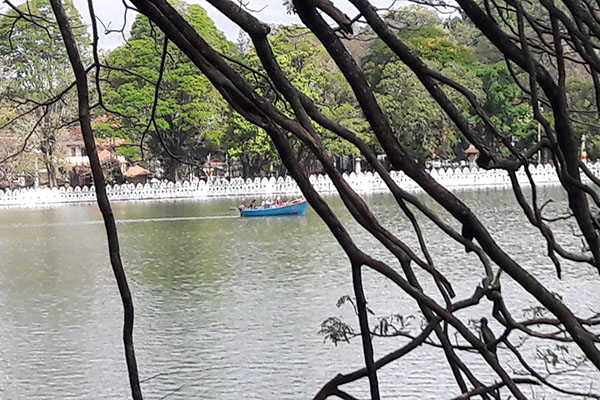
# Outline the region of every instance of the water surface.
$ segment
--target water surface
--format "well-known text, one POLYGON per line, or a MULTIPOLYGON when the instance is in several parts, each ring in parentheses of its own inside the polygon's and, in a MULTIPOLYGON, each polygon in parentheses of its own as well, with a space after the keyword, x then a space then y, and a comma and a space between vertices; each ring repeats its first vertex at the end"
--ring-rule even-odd
MULTIPOLYGON (((230 209, 237 201, 220 199, 207 201, 135 202, 113 204, 119 230, 122 254, 136 306, 135 343, 145 398, 200 399, 304 399, 313 396, 325 382, 340 372, 349 372, 362 365, 360 341, 334 346, 317 333, 321 322, 329 316, 341 316, 356 326, 350 307, 335 308, 338 297, 352 293, 350 269, 342 250, 312 209, 303 217, 240 219, 230 209)), ((122 312, 119 296, 109 264, 104 228, 96 205, 69 205, 36 209, 0 209, 0 397, 8 399, 89 398, 126 398, 129 393, 121 341, 122 312)), ((556 280, 553 266, 544 255, 544 243, 533 228, 525 226, 510 191, 482 190, 459 193, 513 257, 583 315, 600 304, 597 271, 585 266, 565 267, 563 282, 556 280)), ((457 394, 457 388, 438 350, 426 346, 380 372, 383 398, 438 399, 457 394)), ((483 276, 478 261, 424 220, 426 237, 438 268, 452 280, 459 297, 469 296, 483 276)), ((365 282, 370 307, 380 315, 416 313, 414 301, 391 284, 367 270, 365 282)), ((388 194, 367 197, 370 207, 383 223, 407 242, 416 243, 411 230, 388 194)), ((327 199, 361 247, 389 262, 391 257, 351 220, 337 197, 327 199)), ((502 287, 511 308, 517 315, 533 303, 526 293, 507 280, 502 287)), ((568 378, 570 384, 586 389, 600 381, 588 366, 568 378)), ((378 357, 406 342, 402 339, 375 340, 375 350, 378 357)), ((475 319, 490 315, 491 305, 485 301, 466 316, 475 319)), ((367 396, 367 382, 361 381, 347 387, 353 394, 367 396)), ((476 373, 485 380, 485 365, 475 358, 476 373)), ((543 193, 560 201, 564 196, 555 188, 543 193)), ((558 237, 577 245, 567 232, 558 237)), ((423 276, 427 290, 433 287, 423 276)))

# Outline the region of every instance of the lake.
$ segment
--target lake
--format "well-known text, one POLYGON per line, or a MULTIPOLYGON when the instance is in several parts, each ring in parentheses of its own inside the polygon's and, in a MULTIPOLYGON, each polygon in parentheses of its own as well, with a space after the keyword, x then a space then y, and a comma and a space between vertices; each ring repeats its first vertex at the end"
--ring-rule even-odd
MULTIPOLYGON (((342 317, 356 328, 351 306, 336 307, 337 298, 352 293, 350 266, 341 248, 312 209, 303 217, 241 219, 231 210, 240 200, 220 200, 114 203, 124 262, 136 308, 134 336, 143 393, 149 399, 309 399, 333 376, 362 367, 360 339, 335 346, 318 334, 321 322, 331 316, 342 317)), ((122 308, 108 259, 104 228, 96 204, 27 209, 23 208, 0 209, 0 399, 42 399, 55 398, 116 399, 130 396, 121 339, 122 308)), ((564 264, 562 281, 558 281, 539 232, 521 222, 523 217, 510 190, 492 189, 458 192, 512 256, 583 316, 600 304, 597 271, 590 266, 564 264)), ((459 391, 439 350, 426 346, 380 371, 381 390, 384 398, 431 399, 451 397, 459 391)), ((475 256, 447 238, 428 221, 421 221, 436 265, 454 283, 458 298, 470 296, 483 274, 475 256)), ((418 311, 414 302, 397 288, 369 271, 364 276, 369 306, 381 317, 399 312, 406 317, 418 311)), ((413 233, 390 195, 366 196, 368 204, 384 225, 410 244, 416 243, 413 233)), ((338 197, 326 198, 360 246, 383 260, 393 259, 350 218, 338 197)), ((516 315, 533 305, 529 296, 504 276, 503 291, 516 315)), ((588 390, 592 383, 598 392, 599 374, 586 365, 566 379, 571 387, 588 390)), ((375 351, 377 358, 406 343, 406 339, 375 339, 375 351)), ((491 313, 491 303, 485 302, 461 315, 476 320, 491 313)), ((354 395, 367 397, 369 384, 364 380, 345 387, 354 395)), ((487 368, 482 361, 466 353, 475 373, 485 380, 487 368)), ((557 188, 544 189, 541 197, 557 199, 556 213, 565 197, 557 188)), ((558 239, 579 246, 567 229, 557 235, 558 239)), ((426 290, 434 287, 421 273, 426 290)), ((509 357, 507 349, 499 349, 499 357, 509 357)), ((490 325, 498 333, 499 325, 490 325)))

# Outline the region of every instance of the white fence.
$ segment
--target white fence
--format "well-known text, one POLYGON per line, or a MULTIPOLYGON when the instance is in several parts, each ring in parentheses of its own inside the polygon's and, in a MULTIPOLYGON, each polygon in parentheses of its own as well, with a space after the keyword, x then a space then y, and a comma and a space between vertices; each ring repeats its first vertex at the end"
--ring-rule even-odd
MULTIPOLYGON (((150 200, 223 197, 256 197, 277 195, 294 196, 300 193, 298 186, 291 177, 249 179, 235 178, 230 181, 226 179, 218 179, 208 182, 201 180, 180 183, 166 182, 151 184, 128 184, 107 186, 107 191, 111 201, 137 200, 150 200)), ((0 206, 32 206, 44 204, 91 202, 96 201, 95 187, 77 187, 73 188, 53 188, 21 189, 0 191, 0 206)), ((503 186, 510 185, 508 174, 501 170, 488 171, 476 168, 466 168, 462 169, 435 169, 430 172, 433 178, 448 188, 469 188, 503 186)), ((383 192, 389 190, 378 174, 367 172, 356 174, 344 174, 344 177, 355 190, 362 193, 369 192, 383 192)), ((534 182, 541 185, 558 184, 558 179, 553 167, 548 166, 529 166, 534 182)), ((334 193, 336 189, 330 179, 324 175, 311 175, 310 181, 319 193, 334 193)), ((391 176, 400 187, 406 189, 418 189, 418 185, 402 172, 392 171, 391 176)), ((527 185, 528 181, 525 173, 522 169, 517 175, 520 182, 527 185)), ((594 174, 600 175, 600 163, 588 165, 594 174)))

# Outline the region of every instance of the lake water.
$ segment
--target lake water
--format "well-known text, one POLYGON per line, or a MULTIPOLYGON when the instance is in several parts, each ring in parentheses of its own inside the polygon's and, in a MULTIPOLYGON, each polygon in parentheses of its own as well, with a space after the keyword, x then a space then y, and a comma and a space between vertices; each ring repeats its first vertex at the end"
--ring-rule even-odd
MULTIPOLYGON (((349 372, 363 365, 359 339, 335 346, 318 334, 320 323, 329 316, 340 316, 356 327, 350 307, 335 308, 336 299, 352 292, 349 262, 325 226, 311 209, 305 217, 246 219, 234 218, 235 199, 200 201, 113 203, 119 230, 122 254, 136 306, 135 341, 143 392, 147 399, 240 399, 309 399, 323 384, 339 372, 349 372)), ((0 399, 127 398, 129 391, 121 340, 122 308, 109 263, 104 229, 96 205, 70 205, 41 209, 0 209, 0 399)), ((590 308, 600 308, 599 274, 592 267, 565 265, 563 282, 556 280, 553 266, 544 255, 544 242, 532 227, 522 226, 521 213, 508 190, 482 190, 458 193, 483 220, 512 256, 551 288, 562 295, 566 303, 585 316, 590 308)), ((379 372, 383 398, 425 399, 450 398, 458 390, 439 351, 423 345, 419 350, 379 372)), ((460 247, 424 220, 424 229, 438 268, 452 280, 459 298, 469 296, 482 277, 482 267, 460 247)), ((364 279, 370 307, 379 315, 416 313, 416 304, 396 287, 367 271, 364 279)), ((411 230, 388 194, 366 197, 371 208, 386 226, 409 243, 416 243, 411 230)), ((384 260, 392 258, 352 221, 337 197, 327 198, 360 246, 384 260)), ((572 387, 587 391, 592 383, 599 392, 600 377, 590 366, 586 366, 562 380, 572 387)), ((530 297, 504 277, 503 291, 516 315, 532 305, 530 297)), ((379 357, 407 342, 402 339, 377 339, 374 350, 379 357)), ((477 320, 490 314, 491 304, 484 302, 466 316, 477 320)), ((481 361, 467 354, 475 373, 485 380, 488 371, 481 361)), ((351 393, 368 397, 366 380, 346 387, 351 393)), ((542 197, 565 201, 558 189, 546 189, 542 197)), ((567 231, 557 237, 576 245, 567 231)), ((499 349, 499 357, 509 357, 507 350, 499 349)))

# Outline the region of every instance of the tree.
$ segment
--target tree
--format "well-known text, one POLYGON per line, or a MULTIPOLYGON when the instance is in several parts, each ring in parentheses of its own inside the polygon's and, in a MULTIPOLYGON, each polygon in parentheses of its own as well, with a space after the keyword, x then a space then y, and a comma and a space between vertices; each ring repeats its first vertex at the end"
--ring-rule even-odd
MULTIPOLYGON (((72 81, 62 41, 54 23, 49 2, 42 0, 32 0, 14 9, 9 10, 4 16, 0 17, 0 62, 3 79, 0 85, 4 100, 11 103, 16 109, 22 109, 31 104, 42 103, 48 99, 52 100, 33 111, 29 117, 28 124, 36 138, 34 146, 39 150, 47 173, 49 187, 55 187, 57 182, 58 155, 56 149, 58 132, 70 120, 72 112, 65 103, 58 103, 52 97, 60 94, 59 90, 72 81), (22 17, 23 13, 34 16, 35 24, 22 17)), ((65 5, 69 17, 74 23, 74 32, 84 52, 84 57, 88 53, 89 40, 80 16, 70 0, 65 5)))
MULTIPOLYGON (((421 84, 415 75, 381 39, 376 39, 362 57, 364 73, 386 111, 401 143, 421 159, 431 156, 439 156, 445 159, 453 159, 464 154, 458 145, 460 135, 443 110, 429 94, 421 90, 421 84)), ((480 96, 484 95, 481 81, 475 72, 475 58, 470 48, 456 44, 444 27, 442 21, 436 13, 419 6, 413 6, 389 12, 385 17, 387 23, 397 31, 397 37, 405 42, 431 67, 462 83, 480 96)), ((448 93, 463 114, 470 114, 470 105, 462 96, 448 93)))
POLYGON ((600 126, 598 123, 598 115, 596 105, 596 90, 593 79, 588 76, 583 75, 579 76, 574 76, 569 79, 567 85, 567 94, 570 106, 575 110, 579 111, 574 119, 576 120, 575 129, 577 133, 582 139, 582 144, 590 159, 596 159, 600 157, 600 126))
MULTIPOLYGON (((182 167, 186 164, 202 165, 208 153, 221 153, 221 138, 225 134, 229 108, 206 79, 180 51, 171 45, 167 47, 165 54, 161 51, 163 36, 154 31, 147 18, 138 14, 132 28, 131 37, 126 44, 110 53, 106 63, 115 69, 105 70, 108 83, 105 88, 106 106, 129 118, 122 118, 122 126, 113 133, 119 135, 122 131, 133 142, 141 141, 145 131, 149 129, 148 144, 150 153, 148 159, 156 159, 163 165, 167 178, 176 181, 183 178, 182 167), (147 121, 152 108, 155 91, 154 83, 160 78, 160 94, 155 110, 156 126, 148 126, 147 121), (163 58, 165 62, 162 75, 160 71, 163 58)), ((215 48, 226 54, 232 54, 233 47, 216 28, 201 6, 177 3, 179 9, 197 31, 207 38, 215 48)))
MULTIPOLYGON (((516 149, 521 152, 526 151, 534 146, 537 141, 537 123, 534 118, 532 110, 518 85, 514 82, 504 62, 493 65, 481 65, 476 72, 482 81, 484 91, 486 95, 483 107, 496 127, 507 137, 511 137, 515 144, 516 149)), ((493 133, 488 132, 489 137, 493 138, 493 133)), ((502 147, 501 143, 497 144, 502 147)))
MULTIPOLYGON (((596 310, 577 316, 557 294, 514 259, 459 197, 445 189, 428 174, 416 154, 401 141, 389 114, 339 35, 353 33, 352 20, 327 0, 295 0, 288 2, 342 73, 380 149, 385 152, 393 167, 403 172, 424 190, 427 202, 400 187, 380 161, 371 145, 350 128, 326 116, 312 97, 312 92, 306 93, 278 61, 268 36, 271 28, 254 17, 237 1, 207 0, 250 35, 262 68, 259 72, 267 76, 278 96, 269 96, 256 87, 191 26, 166 0, 131 0, 138 10, 149 18, 189 58, 237 113, 268 135, 286 167, 348 257, 353 283, 353 296, 344 300, 354 303, 365 367, 330 379, 315 396, 315 400, 334 396, 347 399, 355 398, 341 386, 366 376, 372 399, 380 399, 378 370, 425 345, 439 346, 456 381, 458 398, 497 398, 506 394, 521 400, 539 385, 562 395, 599 398, 588 385, 579 387, 567 379, 558 383, 552 380, 551 373, 537 367, 534 355, 519 347, 515 341, 516 334, 553 346, 544 361, 551 363, 570 357, 600 371, 599 318, 596 310), (355 146, 383 180, 414 233, 416 246, 389 231, 336 169, 325 146, 322 129, 355 146), (482 284, 474 288, 471 296, 458 299, 452 284, 437 266, 439 260, 430 252, 420 227, 424 220, 436 226, 457 244, 457 249, 474 253, 480 263, 482 284), (366 268, 395 285, 399 292, 418 303, 422 323, 416 333, 393 332, 401 317, 375 320, 369 311, 362 280, 366 268), (298 158, 298 145, 321 163, 352 217, 387 253, 385 258, 364 252, 311 184, 298 158), (531 294, 533 314, 519 315, 506 301, 501 282, 508 282, 531 294), (404 336, 403 346, 375 360, 373 337, 404 336), (484 306, 503 331, 493 334, 482 317, 477 324, 484 337, 478 337, 467 315, 479 313, 484 306), (464 353, 473 353, 490 367, 494 377, 482 375, 480 365, 464 353), (435 282, 436 290, 425 290, 421 283, 425 276, 435 282), (342 26, 330 26, 322 14, 326 14, 342 26)), ((426 60, 424 51, 411 48, 368 0, 349 0, 388 50, 409 69, 462 137, 480 151, 478 166, 509 175, 516 201, 522 209, 521 224, 533 227, 560 279, 563 269, 587 271, 586 266, 600 270, 599 222, 591 206, 600 207, 600 201, 592 185, 600 184, 581 159, 580 113, 587 114, 593 104, 599 115, 600 85, 594 84, 594 97, 584 96, 589 104, 568 93, 567 84, 579 64, 595 84, 600 70, 594 38, 600 30, 595 14, 599 11, 596 2, 563 0, 558 7, 554 1, 542 0, 540 8, 533 8, 513 0, 481 4, 474 0, 456 0, 456 6, 506 59, 506 69, 521 92, 519 97, 510 86, 504 99, 490 99, 487 109, 497 111, 494 120, 473 88, 452 77, 452 69, 444 70, 446 57, 426 60), (521 167, 525 176, 539 148, 544 148, 549 154, 567 197, 568 215, 556 218, 549 213, 547 203, 541 204, 535 182, 529 180, 531 196, 526 197, 517 174, 521 167), (502 125, 513 126, 518 120, 502 106, 508 98, 525 98, 544 135, 524 154, 514 147, 502 125), (574 238, 562 223, 567 219, 576 231, 574 238), (493 142, 486 140, 482 127, 494 138, 493 142), (581 111, 574 104, 588 105, 581 111), (573 245, 581 239, 584 248, 573 245)), ((59 0, 51 0, 77 80, 79 117, 89 153, 94 154, 87 77, 59 0)), ((92 157, 99 202, 105 217, 119 289, 123 289, 124 275, 115 243, 116 234, 97 160, 92 157)), ((130 330, 124 335, 133 398, 141 399, 130 330)), ((336 321, 323 327, 327 333, 343 337, 350 334, 346 324, 336 321)), ((134 312, 123 293, 127 329, 132 327, 134 312)), ((404 79, 404 75, 387 73, 383 79, 404 79)))
POLYGON ((236 113, 231 115, 228 121, 228 131, 224 139, 224 143, 229 159, 236 163, 241 164, 243 177, 250 177, 258 175, 262 172, 266 172, 266 168, 272 160, 276 159, 276 153, 267 134, 262 130, 244 119, 236 113))
MULTIPOLYGON (((312 97, 318 105, 321 112, 336 122, 350 126, 364 138, 368 140, 366 121, 360 113, 349 86, 335 65, 327 56, 324 48, 312 34, 301 26, 275 26, 270 41, 275 58, 285 73, 292 78, 292 84, 305 94, 312 97)), ((268 165, 274 161, 276 152, 266 134, 255 135, 256 128, 247 125, 248 129, 241 129, 238 116, 231 122, 232 128, 228 143, 230 156, 241 159, 244 166, 251 165, 247 171, 251 175, 257 174, 261 169, 264 173, 268 165), (256 142, 254 138, 261 139, 256 142)), ((254 71, 262 68, 261 61, 253 46, 244 46, 248 49, 243 55, 243 62, 252 69, 239 69, 246 79, 255 82, 258 92, 277 103, 279 99, 277 91, 264 76, 257 76, 254 71)), ((331 157, 358 154, 358 148, 332 134, 327 129, 319 129, 319 133, 331 157)), ((319 162, 309 153, 301 152, 301 146, 294 145, 307 171, 313 171, 319 162)))
POLYGON ((26 183, 35 182, 36 166, 37 157, 32 148, 32 144, 24 143, 22 132, 29 128, 29 120, 11 122, 17 115, 16 111, 11 103, 4 101, 0 101, 0 187, 5 188, 13 188, 15 181, 23 181, 28 178, 26 183))
MULTIPOLYGON (((340 385, 365 376, 369 378, 372 399, 379 399, 377 369, 415 348, 432 334, 443 349, 460 391, 467 397, 478 394, 486 398, 494 396, 498 388, 505 387, 515 398, 525 398, 522 387, 549 382, 525 361, 530 377, 513 377, 490 350, 490 345, 477 338, 455 312, 487 298, 493 308, 493 315, 506 329, 500 340, 510 349, 521 356, 508 337, 513 330, 526 326, 542 327, 547 323, 538 318, 519 322, 505 306, 500 285, 500 270, 531 294, 552 316, 549 321, 560 326, 559 334, 567 336, 596 367, 600 369, 600 352, 596 346, 598 338, 587 331, 594 325, 593 319, 577 318, 571 310, 503 250, 465 204, 430 178, 408 149, 396 140, 396 135, 366 79, 334 30, 328 25, 319 12, 327 13, 337 22, 341 12, 332 13, 332 3, 323 0, 293 1, 294 8, 305 25, 319 39, 348 82, 375 136, 394 167, 401 170, 416 182, 462 226, 461 232, 456 231, 417 199, 397 186, 369 146, 350 130, 325 117, 305 94, 293 85, 273 55, 267 36, 270 29, 234 2, 209 1, 250 35, 265 70, 293 111, 294 119, 288 117, 270 101, 259 94, 199 37, 184 32, 185 20, 178 17, 165 0, 152 0, 153 7, 141 0, 133 0, 134 4, 172 38, 207 76, 234 108, 247 119, 265 130, 272 139, 284 163, 315 210, 328 225, 350 260, 365 364, 365 369, 334 378, 315 398, 323 398, 333 395, 344 398, 353 398, 340 389, 340 385), (415 230, 425 260, 415 253, 408 245, 381 226, 365 204, 336 171, 316 133, 315 124, 324 127, 357 146, 386 183, 415 230), (403 347, 379 360, 375 360, 362 279, 362 268, 369 268, 389 279, 419 304, 427 327, 403 347), (483 266, 483 285, 475 290, 475 294, 464 302, 454 303, 452 287, 436 269, 411 209, 406 206, 407 202, 458 242, 477 253, 483 266), (348 235, 322 198, 312 188, 295 156, 285 132, 290 132, 316 156, 336 186, 346 206, 357 222, 387 249, 402 266, 402 275, 389 265, 361 251, 348 235), (500 380, 499 384, 483 383, 467 365, 448 336, 449 328, 488 363, 500 380), (413 266, 425 269, 436 282, 446 305, 438 303, 422 290, 413 266), (500 268, 494 272, 490 260, 500 268), (444 321, 444 330, 438 323, 444 321)), ((550 259, 556 264, 558 277, 562 273, 559 257, 600 267, 600 248, 588 202, 588 195, 595 201, 591 190, 581 182, 580 171, 586 168, 579 160, 578 138, 574 134, 565 97, 565 92, 561 29, 571 34, 583 56, 590 58, 594 54, 585 48, 585 39, 568 17, 563 22, 550 2, 545 6, 552 20, 555 42, 544 56, 554 57, 559 67, 558 81, 530 55, 530 40, 516 37, 495 13, 511 12, 523 23, 525 11, 516 3, 503 4, 490 15, 474 0, 457 0, 457 4, 498 50, 526 74, 531 76, 529 91, 535 117, 544 127, 546 137, 536 145, 547 145, 552 152, 559 175, 569 196, 569 206, 588 246, 582 253, 573 253, 564 249, 557 241, 534 195, 532 202, 525 198, 516 176, 518 167, 528 167, 531 154, 521 155, 493 122, 469 88, 435 69, 399 38, 367 0, 351 0, 371 28, 403 63, 407 65, 463 136, 480 151, 479 164, 482 168, 502 170, 513 178, 513 190, 528 222, 538 229, 547 244, 550 259), (468 101, 479 120, 507 150, 508 156, 488 146, 469 119, 446 92, 458 92, 468 101), (539 112, 537 101, 541 94, 552 106, 554 121, 551 125, 539 112)), ((588 18, 586 27, 595 27, 595 20, 588 18)), ((587 392, 587 388, 569 388, 568 390, 587 392)), ((539 336, 536 330, 526 330, 530 335, 539 336)), ((347 21, 343 21, 342 30, 348 32, 347 21)), ((574 2, 562 0, 575 8, 574 2)))

